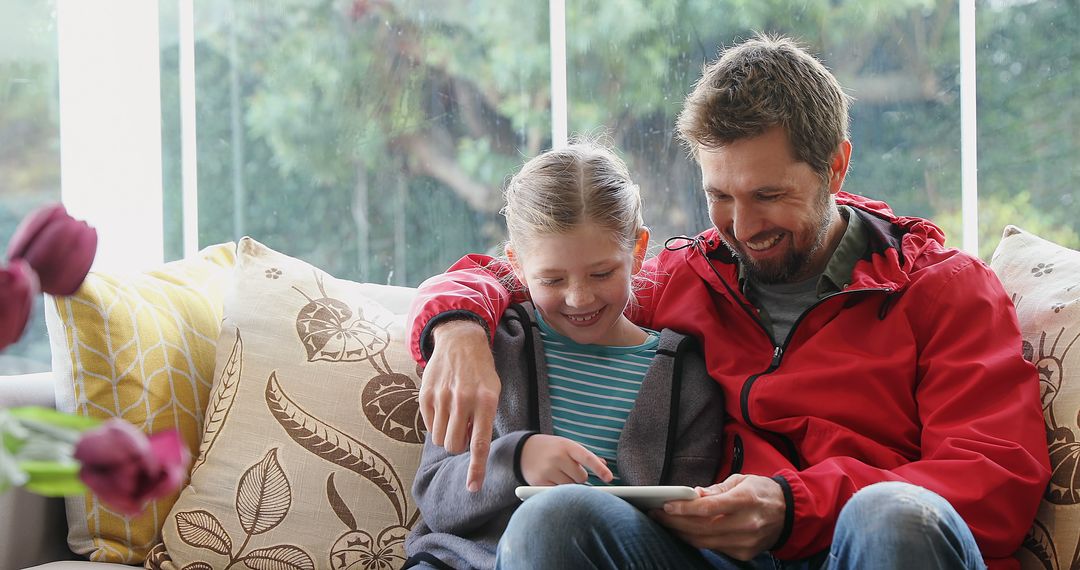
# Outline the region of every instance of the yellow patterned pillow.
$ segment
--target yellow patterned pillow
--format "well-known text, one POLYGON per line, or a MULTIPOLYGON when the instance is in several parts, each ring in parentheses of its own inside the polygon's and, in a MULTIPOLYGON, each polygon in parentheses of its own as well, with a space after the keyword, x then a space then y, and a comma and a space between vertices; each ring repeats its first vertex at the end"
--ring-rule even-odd
MULTIPOLYGON (((221 323, 224 291, 232 275, 236 244, 228 243, 208 247, 193 258, 172 262, 146 273, 126 274, 90 273, 80 289, 72 296, 46 299, 46 313, 56 385, 57 409, 97 418, 120 417, 149 433, 171 428, 178 428, 193 454, 197 451, 215 364, 215 349, 221 323)), ((107 509, 91 494, 67 499, 70 549, 95 561, 141 563, 159 535, 160 528, 176 497, 170 496, 151 503, 143 514, 130 518, 107 509)))

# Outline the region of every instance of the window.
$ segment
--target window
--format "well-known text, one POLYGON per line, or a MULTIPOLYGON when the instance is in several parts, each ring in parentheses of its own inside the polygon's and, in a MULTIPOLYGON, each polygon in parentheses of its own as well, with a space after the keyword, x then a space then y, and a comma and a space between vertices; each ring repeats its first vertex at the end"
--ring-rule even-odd
MULTIPOLYGON (((185 234, 202 247, 247 235, 344 278, 412 286, 444 268, 466 251, 498 251, 505 232, 498 212, 504 182, 523 160, 552 145, 561 125, 561 65, 565 65, 566 126, 570 133, 608 134, 626 158, 646 197, 646 219, 659 245, 666 236, 700 231, 708 225, 698 173, 675 139, 674 121, 686 92, 719 47, 762 30, 792 35, 817 53, 855 99, 851 124, 854 153, 846 190, 887 200, 898 214, 929 217, 945 229, 952 245, 962 245, 961 185, 977 183, 980 255, 989 257, 1005 224, 1010 222, 1074 248, 1080 247, 1077 97, 1080 74, 1076 69, 1080 16, 1073 0, 906 0, 751 2, 732 0, 553 0, 549 3, 487 0, 338 0, 331 2, 224 0, 169 0, 148 14, 144 0, 125 0, 140 10, 113 10, 97 24, 110 36, 136 36, 150 28, 160 48, 158 74, 145 72, 161 121, 145 131, 160 141, 160 165, 140 159, 160 184, 160 257, 176 260, 192 250, 185 234), (974 10, 977 177, 962 175, 962 89, 961 7, 974 10)), ((51 1, 7 0, 0 8, 0 169, 4 173, 0 225, 5 238, 23 213, 57 197, 60 177, 56 9, 51 1)), ((43 323, 36 322, 23 342, 0 355, 0 374, 49 368, 43 323)), ((54 0, 61 8, 92 5, 92 0, 54 0)), ((98 58, 93 73, 107 73, 111 58, 98 58)), ((115 154, 108 144, 83 151, 115 154)), ((111 189, 100 184, 90 189, 104 198, 111 189)), ((124 223, 143 212, 123 211, 124 223)))
MULTIPOLYGON (((37 207, 60 199, 60 160, 57 76, 57 40, 54 3, 26 0, 0 2, 0 199, 0 251, 6 251, 7 241, 23 216, 37 207)), ((21 341, 0 353, 0 375, 46 371, 50 369, 50 353, 40 300, 21 341)))
POLYGON ((826 63, 855 101, 851 109, 852 164, 844 189, 887 201, 899 214, 932 217, 960 210, 960 109, 959 100, 958 9, 954 2, 793 2, 749 4, 735 1, 627 2, 580 0, 567 2, 567 28, 571 131, 587 132, 606 128, 627 158, 645 196, 647 221, 657 239, 702 230, 709 225, 697 168, 676 141, 675 120, 685 96, 700 75, 703 62, 714 60, 720 47, 751 36, 758 29, 795 37, 826 63))
MULTIPOLYGON (((519 165, 522 157, 535 154, 550 144, 549 73, 547 9, 542 3, 472 2, 378 2, 274 4, 209 0, 195 3, 195 38, 199 212, 199 243, 206 245, 250 235, 276 249, 298 256, 339 277, 412 286, 467 252, 495 247, 503 237, 499 217, 502 179, 519 165)), ((177 255, 176 207, 167 212, 170 255, 177 255)), ((166 138, 166 171, 176 172, 176 139, 166 138)), ((167 204, 179 204, 175 175, 165 189, 167 204)), ((175 55, 163 54, 164 75, 174 75, 175 55)))
POLYGON ((1080 9, 1074 0, 988 0, 977 3, 978 125, 978 173, 981 256, 989 258, 1005 224, 1013 224, 1068 247, 1080 250, 1080 136, 1080 68, 1080 9))

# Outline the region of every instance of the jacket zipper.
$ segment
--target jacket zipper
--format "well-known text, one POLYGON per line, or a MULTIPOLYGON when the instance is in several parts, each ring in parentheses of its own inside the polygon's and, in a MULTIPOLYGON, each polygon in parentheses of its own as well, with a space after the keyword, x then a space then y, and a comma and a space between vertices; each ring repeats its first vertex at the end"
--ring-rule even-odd
MULTIPOLYGON (((683 355, 690 345, 686 344, 693 341, 690 337, 683 337, 669 356, 672 361, 671 391, 669 398, 668 430, 665 445, 664 457, 658 480, 659 486, 668 484, 678 433, 679 411, 681 407, 681 390, 683 355)), ((658 346, 657 357, 661 354, 658 346)))
MULTIPOLYGON (((777 369, 781 363, 785 352, 798 327, 808 314, 822 304, 836 297, 858 293, 879 292, 889 294, 893 292, 893 288, 869 288, 836 292, 820 299, 807 308, 796 320, 793 324, 782 346, 778 346, 770 333, 769 337, 774 345, 773 355, 769 365, 765 370, 749 377, 744 383, 740 395, 740 407, 744 421, 750 428, 759 429, 751 420, 749 408, 749 397, 752 386, 760 377, 771 373, 777 369)), ((796 468, 800 468, 800 463, 797 451, 794 444, 788 437, 773 433, 782 440, 786 449, 785 454, 796 468)), ((750 314, 763 330, 765 325, 755 316, 750 314)), ((730 286, 724 284, 730 292, 730 286)))
MULTIPOLYGON (((781 363, 785 351, 798 326, 811 311, 828 300, 843 295, 868 292, 881 292, 887 295, 893 292, 893 288, 869 288, 836 292, 818 300, 805 310, 793 324, 782 346, 778 345, 771 332, 758 317, 755 310, 742 301, 740 296, 712 265, 712 261, 704 250, 699 249, 699 253, 703 256, 706 264, 728 292, 732 299, 740 306, 750 319, 758 325, 774 347, 773 355, 769 365, 764 371, 750 376, 744 383, 740 395, 740 409, 747 427, 769 433, 781 439, 785 448, 784 453, 797 470, 801 467, 796 447, 788 437, 756 427, 750 418, 748 401, 751 388, 757 379, 776 370, 781 363)), ((739 468, 744 458, 744 452, 739 444, 739 468)))
POLYGON ((740 437, 737 433, 734 437, 731 474, 740 473, 743 465, 743 456, 744 452, 741 435, 740 437))

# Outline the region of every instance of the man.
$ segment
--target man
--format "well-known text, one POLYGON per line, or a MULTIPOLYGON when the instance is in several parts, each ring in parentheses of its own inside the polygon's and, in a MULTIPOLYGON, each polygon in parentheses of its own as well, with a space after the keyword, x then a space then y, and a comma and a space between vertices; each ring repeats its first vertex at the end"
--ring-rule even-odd
MULTIPOLYGON (((632 319, 643 327, 671 327, 701 340, 711 375, 722 386, 726 400, 725 456, 715 485, 701 491, 699 500, 671 503, 647 519, 595 501, 591 492, 559 505, 527 502, 515 515, 501 545, 500 566, 523 561, 543 567, 662 565, 661 560, 678 560, 676 565, 732 567, 731 558, 769 567, 782 560, 790 567, 867 568, 983 568, 1017 568, 1013 554, 1030 526, 1050 472, 1036 374, 1020 354, 1021 340, 1011 302, 990 270, 976 258, 944 246, 942 232, 927 220, 895 216, 884 203, 841 192, 853 147, 847 138, 848 98, 825 67, 790 41, 759 36, 731 48, 707 68, 679 114, 678 131, 700 166, 713 228, 669 247, 646 265, 650 279, 642 285, 632 319), (578 539, 570 520, 587 521, 590 536, 578 539)), ((423 285, 414 305, 413 350, 426 363, 420 405, 433 442, 453 452, 471 450, 470 490, 480 489, 500 383, 491 364, 488 335, 507 304, 526 294, 505 289, 501 265, 483 256, 470 256, 423 285)))

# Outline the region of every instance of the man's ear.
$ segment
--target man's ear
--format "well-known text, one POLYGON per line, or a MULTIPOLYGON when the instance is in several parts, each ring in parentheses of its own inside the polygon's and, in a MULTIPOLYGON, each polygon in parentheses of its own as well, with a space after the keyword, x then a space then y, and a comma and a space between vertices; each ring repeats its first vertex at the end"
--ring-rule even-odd
POLYGON ((648 228, 643 226, 639 231, 634 247, 633 252, 634 261, 633 262, 632 274, 636 274, 640 271, 646 256, 649 244, 650 232, 648 228))
POLYGON ((829 165, 829 193, 834 195, 840 191, 847 173, 852 149, 851 141, 845 139, 839 146, 836 151, 831 157, 829 165))

